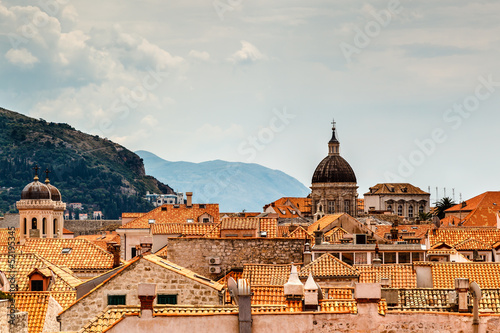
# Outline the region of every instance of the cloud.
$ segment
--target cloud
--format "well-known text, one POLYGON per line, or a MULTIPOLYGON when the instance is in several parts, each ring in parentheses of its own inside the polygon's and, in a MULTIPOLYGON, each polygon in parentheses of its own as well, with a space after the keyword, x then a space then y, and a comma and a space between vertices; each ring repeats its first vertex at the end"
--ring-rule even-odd
POLYGON ((36 63, 40 61, 34 56, 27 50, 27 49, 24 48, 20 49, 10 49, 5 55, 6 59, 11 63, 17 66, 25 68, 31 68, 33 67, 35 63, 36 63))
POLYGON ((210 59, 210 55, 208 52, 204 51, 191 50, 188 55, 191 58, 203 61, 207 61, 210 59))
POLYGON ((250 64, 255 63, 262 60, 266 60, 267 56, 260 52, 257 47, 250 43, 246 41, 242 40, 241 42, 242 46, 240 50, 236 51, 229 59, 229 61, 235 64, 250 64))

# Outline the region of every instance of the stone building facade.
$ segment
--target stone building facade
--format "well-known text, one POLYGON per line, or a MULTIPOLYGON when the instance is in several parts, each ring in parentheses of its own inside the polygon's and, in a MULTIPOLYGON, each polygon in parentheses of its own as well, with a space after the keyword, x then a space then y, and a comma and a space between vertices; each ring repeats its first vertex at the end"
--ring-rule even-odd
POLYGON ((321 161, 314 172, 312 179, 311 193, 312 205, 312 212, 315 221, 327 214, 346 213, 355 217, 357 216, 357 182, 355 174, 348 162, 344 158, 340 156, 340 143, 337 138, 335 123, 333 121, 332 137, 328 143, 328 156, 321 161))
POLYGON ((224 239, 206 238, 171 238, 169 241, 167 255, 168 260, 174 262, 202 275, 215 279, 225 272, 237 268, 243 268, 243 264, 288 264, 292 262, 302 262, 305 239, 277 238, 228 238, 224 239), (215 274, 211 272, 211 267, 219 267, 215 274), (215 258, 218 264, 212 265, 209 260, 215 258))
POLYGON ((125 296, 125 305, 140 305, 137 289, 138 282, 153 283, 157 284, 157 293, 163 295, 175 295, 178 304, 193 305, 219 305, 221 300, 220 293, 223 286, 217 283, 206 281, 200 278, 196 278, 194 274, 183 268, 174 266, 154 255, 138 257, 103 283, 99 285, 60 314, 61 324, 61 331, 77 331, 106 308, 109 301, 109 296, 125 296))
POLYGON ((364 194, 365 206, 365 212, 367 213, 374 210, 377 211, 389 211, 400 216, 404 217, 409 220, 414 220, 418 217, 419 213, 429 213, 430 209, 430 193, 424 191, 419 188, 408 183, 383 183, 370 187, 369 192, 364 194))

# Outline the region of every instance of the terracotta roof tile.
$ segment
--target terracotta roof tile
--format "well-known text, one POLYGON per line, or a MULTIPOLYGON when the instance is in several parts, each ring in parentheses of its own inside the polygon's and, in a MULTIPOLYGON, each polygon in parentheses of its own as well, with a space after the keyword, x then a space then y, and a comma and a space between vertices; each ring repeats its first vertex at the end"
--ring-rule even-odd
POLYGON ((497 217, 500 210, 500 191, 490 192, 486 192, 466 201, 464 207, 462 207, 462 202, 444 211, 447 215, 451 213, 460 214, 460 212, 465 212, 466 216, 464 217, 462 226, 474 227, 475 226, 485 226, 496 227, 497 223, 497 217))
POLYGON ((432 232, 429 232, 429 242, 431 247, 440 242, 445 243, 451 246, 454 246, 464 241, 469 239, 473 239, 488 245, 492 245, 500 240, 500 229, 484 227, 485 228, 457 227, 453 227, 449 228, 439 228, 432 232))
POLYGON ((117 233, 113 231, 114 232, 108 232, 107 231, 105 235, 100 234, 92 235, 85 235, 77 236, 76 239, 85 239, 95 244, 104 250, 107 251, 107 243, 112 242, 116 242, 114 243, 120 244, 120 237, 117 233))
POLYGON ((12 294, 15 300, 16 307, 19 311, 28 313, 28 333, 37 333, 42 332, 45 322, 46 315, 49 303, 50 293, 48 292, 14 292, 12 294))
POLYGON ((492 246, 484 243, 475 239, 467 239, 455 245, 454 247, 456 250, 463 251, 477 250, 488 251, 492 249, 492 246))
POLYGON ((277 230, 277 237, 289 237, 290 232, 289 231, 289 226, 287 225, 278 225, 277 230))
POLYGON ((155 224, 170 223, 188 223, 188 219, 194 222, 200 222, 199 219, 202 215, 207 214, 213 218, 213 222, 217 224, 220 220, 219 211, 219 204, 193 204, 191 208, 187 208, 185 204, 178 205, 168 204, 156 208, 153 210, 127 223, 121 227, 125 229, 130 228, 138 228, 149 229, 151 225, 148 220, 155 220, 155 224))
POLYGON ((291 264, 285 265, 277 265, 255 264, 245 264, 243 272, 243 279, 245 279, 249 282, 251 286, 283 286, 288 280, 290 275, 291 269, 291 264))
POLYGON ((328 253, 325 253, 320 257, 302 268, 299 273, 299 276, 303 278, 307 277, 311 271, 315 278, 336 277, 359 277, 359 272, 351 266, 339 260, 339 259, 328 253))
POLYGON ((113 265, 113 255, 89 241, 85 239, 48 239, 27 239, 25 244, 21 247, 22 251, 35 253, 55 264, 55 265, 66 266, 73 270, 104 270, 111 269, 113 265), (62 253, 62 249, 71 249, 69 253, 62 253))
POLYGON ((252 305, 285 305, 286 301, 284 293, 284 286, 252 286, 251 290, 253 294, 251 301, 252 301, 252 305))
POLYGON ((305 214, 311 214, 311 209, 312 201, 310 198, 294 197, 283 197, 279 199, 270 204, 265 206, 266 207, 270 207, 283 206, 288 207, 286 206, 290 204, 292 205, 301 212, 305 214))
POLYGON ((354 288, 350 287, 350 288, 345 287, 343 288, 322 288, 323 294, 325 299, 334 300, 350 300, 354 299, 354 288))
POLYGON ((451 289, 411 288, 413 289, 403 289, 397 290, 398 296, 398 302, 397 306, 389 305, 389 310, 410 311, 424 311, 447 312, 451 310, 448 301, 448 295, 451 289))
POLYGON ((206 238, 220 238, 221 236, 221 228, 222 222, 220 222, 218 223, 203 236, 206 238))
POLYGON ((320 300, 319 303, 320 307, 320 311, 326 312, 337 313, 346 313, 357 314, 357 302, 354 300, 320 300))
POLYGON ((178 234, 186 237, 193 236, 203 236, 212 230, 218 224, 214 223, 164 223, 162 224, 155 224, 151 226, 151 231, 153 235, 167 235, 171 234, 174 235, 178 234))
POLYGON ((257 230, 259 227, 259 219, 257 218, 244 218, 236 217, 234 218, 224 218, 222 219, 221 230, 257 230))
POLYGON ((288 237, 291 238, 301 239, 305 239, 306 237, 311 240, 314 239, 314 236, 301 226, 298 226, 295 230, 290 233, 288 237))
POLYGON ((278 225, 277 219, 273 218, 260 218, 260 231, 262 232, 266 232, 267 234, 267 238, 275 238, 277 237, 277 233, 278 225))
POLYGON ((397 194, 402 195, 427 194, 430 194, 409 183, 382 183, 374 186, 370 188, 370 192, 365 193, 365 195, 380 195, 382 194, 393 195, 397 194))
MULTIPOLYGON (((50 291, 65 292, 74 291, 77 285, 79 285, 82 281, 76 277, 57 266, 46 260, 44 258, 32 253, 16 253, 16 277, 19 291, 29 291, 30 288, 28 275, 36 269, 50 270, 50 275, 54 277, 53 281, 50 287, 50 291)), ((6 272, 10 270, 8 263, 8 254, 0 254, 0 271, 6 272)))
POLYGON ((390 278, 392 288, 415 288, 417 284, 416 279, 416 273, 413 269, 412 265, 402 264, 385 264, 378 267, 371 265, 354 265, 354 267, 359 273, 359 283, 380 283, 382 278, 390 278))
POLYGON ((482 288, 500 288, 500 263, 475 263, 477 262, 465 263, 439 262, 414 262, 413 265, 427 266, 431 267, 433 283, 433 288, 454 288, 455 278, 468 278, 470 282, 476 282, 482 288))
POLYGON ((329 226, 330 224, 334 222, 343 215, 345 214, 343 213, 339 213, 341 214, 336 214, 326 215, 309 226, 307 230, 311 234, 318 229, 318 225, 320 230, 322 230, 329 226))
POLYGON ((165 245, 164 247, 159 250, 155 253, 154 254, 165 259, 167 258, 168 250, 168 245, 165 245))
POLYGON ((339 226, 338 226, 324 234, 324 238, 326 242, 328 242, 332 244, 339 244, 341 239, 344 238, 344 235, 349 234, 348 232, 339 226))
MULTIPOLYGON (((8 228, 0 228, 0 245, 5 246, 9 245, 8 244, 8 238, 10 237, 8 228)), ((19 228, 16 228, 15 231, 15 243, 17 244, 19 241, 20 234, 19 232, 19 228)))
MULTIPOLYGON (((403 240, 408 237, 413 238, 421 238, 421 244, 425 243, 425 237, 428 232, 434 228, 434 224, 422 224, 418 225, 414 224, 414 225, 397 225, 399 240, 403 240)), ((385 235, 391 233, 392 225, 377 225, 375 228, 375 234, 385 239, 385 235)))

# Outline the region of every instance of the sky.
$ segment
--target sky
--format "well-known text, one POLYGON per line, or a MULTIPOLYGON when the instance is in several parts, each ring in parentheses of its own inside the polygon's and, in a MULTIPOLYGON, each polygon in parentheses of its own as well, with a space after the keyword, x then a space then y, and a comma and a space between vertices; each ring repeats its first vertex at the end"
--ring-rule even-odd
POLYGON ((431 200, 455 193, 456 201, 500 188, 498 168, 500 157, 495 148, 499 145, 500 67, 498 60, 500 52, 500 2, 452 0, 420 1, 403 0, 377 1, 338 0, 283 1, 241 0, 128 1, 62 0, 0 0, 0 106, 32 117, 69 124, 81 131, 106 137, 133 150, 147 150, 169 161, 199 162, 217 159, 255 163, 286 172, 309 187, 314 168, 326 155, 332 120, 336 120, 342 155, 357 174, 360 198, 373 185, 384 182, 408 182, 425 190, 431 189, 431 200))

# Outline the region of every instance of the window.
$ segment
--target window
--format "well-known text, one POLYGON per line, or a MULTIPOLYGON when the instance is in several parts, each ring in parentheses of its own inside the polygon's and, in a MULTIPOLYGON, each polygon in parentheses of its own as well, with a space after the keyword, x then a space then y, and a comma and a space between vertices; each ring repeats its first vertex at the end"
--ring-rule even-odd
POLYGON ((24 233, 26 236, 27 232, 27 220, 28 219, 24 218, 24 233))
POLYGON ((37 229, 37 219, 35 218, 33 218, 32 221, 31 229, 37 229))
POLYGON ((424 207, 421 205, 419 208, 419 213, 424 213, 424 207))
POLYGON ((399 264, 408 263, 410 263, 410 252, 401 252, 397 255, 399 256, 398 261, 399 264))
POLYGON ((399 205, 398 208, 398 215, 401 216, 403 215, 403 209, 402 205, 399 205))
POLYGON ((43 280, 32 280, 31 283, 31 291, 44 291, 43 288, 43 280))
POLYGON ((367 253, 355 253, 355 264, 367 264, 367 253))
POLYGON ((392 212, 392 205, 388 205, 387 208, 388 211, 392 212))
POLYGON ((135 247, 132 247, 131 250, 131 258, 133 258, 137 256, 137 252, 135 247))
POLYGON ((347 264, 352 266, 354 263, 354 253, 342 253, 342 261, 347 264))
POLYGON ((206 207, 206 205, 204 204, 199 204, 199 208, 201 209, 205 209, 206 207))
POLYGON ((192 219, 187 219, 187 223, 192 223, 195 221, 192 219))
POLYGON ((177 295, 160 295, 160 293, 157 297, 157 304, 177 304, 177 295))
POLYGON ((69 254, 71 252, 72 248, 63 248, 61 252, 61 254, 69 254))
POLYGON ((56 235, 57 233, 57 219, 54 219, 53 222, 53 234, 56 235))
POLYGON ((350 214, 350 200, 345 200, 344 203, 344 212, 348 214, 350 214))
POLYGON ((155 224, 155 219, 148 219, 148 224, 155 224))
POLYGON ((330 214, 334 214, 335 212, 335 202, 334 200, 331 200, 327 201, 327 213, 330 214))
POLYGON ((46 223, 47 225, 46 220, 46 218, 43 218, 42 223, 42 234, 46 234, 47 233, 46 230, 46 223))
POLYGON ((126 295, 108 295, 108 305, 126 305, 126 295))
POLYGON ((384 264, 395 264, 396 262, 396 253, 394 252, 385 252, 384 255, 384 264))
POLYGON ((210 219, 208 218, 203 218, 203 223, 209 223, 210 221, 210 219))
POLYGON ((421 257, 420 253, 416 252, 413 252, 411 253, 412 257, 412 262, 421 261, 421 257))
POLYGON ((411 204, 408 208, 408 215, 411 219, 413 217, 414 209, 412 205, 411 204))

